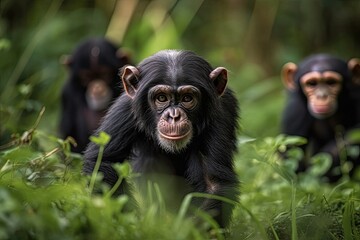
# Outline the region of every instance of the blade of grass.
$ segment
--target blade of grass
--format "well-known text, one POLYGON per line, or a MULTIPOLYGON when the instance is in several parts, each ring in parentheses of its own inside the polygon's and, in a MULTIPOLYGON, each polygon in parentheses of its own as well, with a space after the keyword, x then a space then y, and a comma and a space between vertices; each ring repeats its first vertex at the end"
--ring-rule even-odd
POLYGON ((90 195, 92 194, 96 180, 97 174, 100 168, 101 163, 104 151, 105 145, 110 141, 111 137, 111 136, 106 133, 102 131, 103 132, 100 132, 98 137, 94 136, 90 136, 90 141, 98 145, 99 147, 99 151, 98 155, 93 172, 91 176, 90 184, 89 187, 89 191, 90 195))
POLYGON ((155 183, 154 186, 155 193, 158 200, 159 208, 159 212, 160 214, 164 214, 166 211, 166 207, 165 202, 163 198, 163 194, 162 196, 159 185, 155 183))
POLYGON ((345 208, 344 209, 342 225, 344 233, 344 239, 350 240, 353 239, 352 228, 352 215, 354 206, 352 201, 348 200, 345 204, 345 208))
POLYGON ((270 222, 272 221, 268 221, 272 232, 275 239, 278 240, 279 240, 279 238, 274 228, 272 223, 270 222))
POLYGON ((295 188, 294 183, 292 183, 292 192, 291 209, 291 227, 292 231, 291 235, 292 235, 291 239, 293 240, 297 240, 298 238, 297 226, 296 215, 296 205, 295 207, 296 199, 296 186, 295 188))
POLYGON ((89 188, 89 191, 90 195, 92 194, 94 187, 98 171, 99 171, 100 166, 104 150, 104 146, 99 146, 99 152, 95 166, 92 174, 91 177, 89 188))
POLYGON ((182 202, 182 203, 177 216, 174 225, 176 229, 179 229, 181 224, 181 222, 184 218, 188 208, 189 208, 191 201, 191 200, 193 197, 193 193, 189 193, 191 194, 187 194, 182 202))
POLYGON ((115 184, 114 185, 106 195, 106 197, 111 197, 119 187, 123 180, 123 177, 121 176, 119 176, 115 184))

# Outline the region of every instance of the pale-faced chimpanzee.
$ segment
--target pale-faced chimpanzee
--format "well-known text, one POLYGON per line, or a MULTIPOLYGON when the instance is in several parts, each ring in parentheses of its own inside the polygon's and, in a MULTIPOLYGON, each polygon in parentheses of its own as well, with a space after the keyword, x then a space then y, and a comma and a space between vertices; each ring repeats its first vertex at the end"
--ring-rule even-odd
MULTIPOLYGON (((238 179, 233 167, 233 155, 236 150, 236 138, 238 111, 238 103, 231 90, 227 89, 227 71, 224 67, 212 68, 207 61, 190 51, 163 50, 142 61, 137 67, 129 66, 123 68, 121 72, 122 80, 126 94, 121 95, 111 107, 98 130, 103 131, 111 135, 111 140, 105 148, 100 170, 104 176, 104 181, 113 186, 117 179, 117 175, 112 167, 114 163, 129 160, 132 165, 134 171, 146 176, 154 173, 169 174, 174 177, 180 177, 185 184, 191 191, 216 194, 236 201, 238 190, 238 179)), ((220 201, 207 199, 200 202, 197 206, 213 214, 216 219, 222 227, 229 221, 231 206, 220 201)), ((98 153, 98 146, 91 142, 85 152, 84 172, 89 174, 93 171, 98 153)), ((123 192, 126 187, 126 182, 120 186, 119 193, 123 192)))
POLYGON ((89 136, 98 128, 100 119, 104 116, 105 112, 115 98, 119 96, 122 91, 122 87, 118 80, 118 69, 126 64, 130 61, 126 54, 119 48, 115 47, 112 43, 103 38, 90 38, 81 43, 75 50, 71 56, 65 59, 65 63, 69 69, 69 78, 62 91, 62 109, 60 127, 61 136, 64 138, 71 136, 76 140, 77 146, 72 149, 75 152, 81 153, 85 148, 89 141, 89 136))
MULTIPOLYGON (((339 137, 344 138, 349 131, 360 127, 360 85, 359 80, 360 74, 360 65, 358 59, 352 59, 347 62, 334 56, 323 54, 316 54, 305 59, 298 65, 291 63, 285 64, 282 70, 282 79, 289 92, 287 104, 284 112, 282 124, 282 130, 285 134, 305 137, 308 141, 308 145, 302 146, 306 154, 304 155, 312 156, 320 152, 324 152, 329 153, 332 157, 333 163, 328 173, 326 174, 330 181, 337 181, 341 175, 335 168, 340 165, 339 146, 339 137)), ((359 165, 360 161, 360 156, 350 157, 349 155, 346 160, 353 162, 354 166, 359 165)), ((300 162, 299 171, 305 170, 308 166, 307 158, 300 162)))

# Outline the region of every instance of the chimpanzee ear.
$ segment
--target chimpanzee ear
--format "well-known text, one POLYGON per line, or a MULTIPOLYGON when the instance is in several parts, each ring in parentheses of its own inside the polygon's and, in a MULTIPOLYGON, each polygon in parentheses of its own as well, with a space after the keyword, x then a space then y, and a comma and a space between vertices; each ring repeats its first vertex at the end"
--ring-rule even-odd
POLYGON ((360 59, 356 58, 355 58, 348 60, 348 65, 350 72, 351 70, 352 75, 352 79, 355 84, 360 85, 360 59))
POLYGON ((137 91, 138 85, 139 72, 137 68, 133 66, 125 66, 123 69, 121 79, 122 77, 122 81, 124 88, 124 89, 128 96, 132 97, 133 99, 137 91))
POLYGON ((283 83, 287 89, 292 90, 296 89, 296 85, 294 77, 296 71, 298 67, 297 66, 295 63, 289 62, 284 65, 282 69, 282 73, 281 75, 283 83))
POLYGON ((131 55, 130 51, 124 48, 119 48, 116 53, 116 57, 122 62, 129 63, 131 62, 131 55))
POLYGON ((210 78, 213 82, 215 86, 217 92, 220 97, 224 92, 226 88, 227 82, 227 70, 223 67, 218 67, 212 71, 209 76, 210 78))

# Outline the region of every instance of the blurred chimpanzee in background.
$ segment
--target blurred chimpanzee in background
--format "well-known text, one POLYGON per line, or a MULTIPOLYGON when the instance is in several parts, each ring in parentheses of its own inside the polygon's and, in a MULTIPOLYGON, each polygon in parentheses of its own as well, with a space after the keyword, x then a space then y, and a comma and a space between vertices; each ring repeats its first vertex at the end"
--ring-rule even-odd
MULTIPOLYGON (((341 176, 341 171, 336 167, 340 166, 342 161, 348 161, 353 163, 354 167, 360 164, 360 160, 359 153, 351 154, 348 147, 354 147, 359 149, 359 143, 352 143, 348 141, 347 135, 350 131, 360 127, 360 63, 358 59, 352 59, 347 62, 331 55, 321 54, 317 54, 304 59, 299 65, 292 63, 287 63, 282 70, 282 77, 285 85, 289 92, 287 104, 283 115, 282 130, 285 134, 305 137, 308 141, 308 145, 302 146, 305 151, 305 156, 312 156, 320 152, 329 153, 332 157, 332 166, 326 174, 330 181, 337 181, 341 176)), ((309 165, 308 160, 304 159, 300 163, 299 170, 303 172, 309 165)))
POLYGON ((117 75, 120 67, 130 63, 128 56, 106 39, 102 38, 92 38, 84 41, 77 47, 71 56, 67 58, 64 62, 69 68, 69 78, 62 91, 62 109, 60 127, 61 136, 65 138, 68 136, 74 137, 78 145, 71 150, 80 154, 85 148, 89 141, 89 137, 98 126, 101 119, 115 98, 119 96, 122 91, 122 86, 117 75))

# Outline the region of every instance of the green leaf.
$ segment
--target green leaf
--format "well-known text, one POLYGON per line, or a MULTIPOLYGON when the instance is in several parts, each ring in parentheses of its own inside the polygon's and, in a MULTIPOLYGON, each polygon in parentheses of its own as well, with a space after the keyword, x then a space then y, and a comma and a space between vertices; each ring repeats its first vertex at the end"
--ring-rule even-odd
POLYGON ((312 157, 311 160, 312 165, 309 170, 309 173, 316 176, 320 176, 325 174, 330 168, 332 163, 332 158, 330 154, 326 153, 319 153, 312 157))
POLYGON ((307 143, 307 139, 303 137, 297 136, 288 136, 284 139, 283 144, 288 145, 298 146, 303 145, 307 143))
POLYGON ((126 162, 122 163, 118 163, 113 165, 113 167, 116 171, 121 177, 125 178, 129 176, 131 171, 131 167, 130 163, 126 162))
POLYGON ((360 154, 360 147, 357 145, 349 145, 351 146, 347 146, 347 155, 352 158, 356 159, 360 154))
POLYGON ((14 162, 25 162, 27 161, 38 157, 42 155, 39 153, 34 152, 30 147, 26 146, 21 146, 10 150, 6 151, 2 158, 8 160, 10 160, 14 162))
POLYGON ((347 140, 351 143, 360 143, 360 129, 355 129, 349 132, 348 133, 346 137, 347 140))
POLYGON ((104 146, 110 141, 111 137, 111 136, 106 133, 102 131, 100 132, 98 137, 94 136, 90 136, 90 141, 91 141, 100 146, 104 146))
POLYGON ((304 157, 304 152, 301 148, 295 147, 288 149, 286 153, 286 158, 289 159, 293 159, 297 161, 299 161, 303 159, 304 157))
POLYGON ((246 136, 242 136, 238 138, 238 143, 239 145, 249 143, 256 141, 256 138, 254 138, 246 136))

